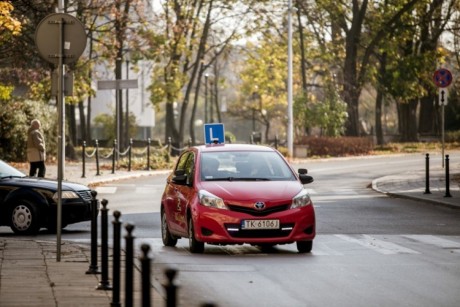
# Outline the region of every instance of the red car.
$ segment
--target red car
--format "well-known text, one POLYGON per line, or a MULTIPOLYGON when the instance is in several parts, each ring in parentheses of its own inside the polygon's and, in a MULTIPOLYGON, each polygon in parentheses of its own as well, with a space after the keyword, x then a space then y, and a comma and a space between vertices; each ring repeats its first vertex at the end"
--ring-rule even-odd
POLYGON ((192 253, 203 253, 205 243, 221 245, 232 244, 249 244, 265 247, 280 244, 288 244, 296 242, 298 251, 302 253, 311 252, 315 235, 315 214, 312 202, 303 185, 314 181, 307 173, 307 169, 299 169, 297 174, 279 152, 273 148, 257 145, 235 144, 214 144, 189 148, 181 154, 172 173, 168 178, 161 202, 161 222, 162 240, 165 246, 175 246, 179 238, 185 237, 189 239, 189 248, 192 253))

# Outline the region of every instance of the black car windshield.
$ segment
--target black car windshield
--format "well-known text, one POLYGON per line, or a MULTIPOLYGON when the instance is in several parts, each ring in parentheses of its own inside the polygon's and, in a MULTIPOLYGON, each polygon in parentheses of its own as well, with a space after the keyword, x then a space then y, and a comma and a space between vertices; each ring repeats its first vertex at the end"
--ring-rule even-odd
POLYGON ((217 181, 221 180, 236 181, 279 181, 296 180, 296 179, 291 169, 285 161, 277 152, 263 151, 228 151, 226 152, 204 152, 201 156, 201 180, 208 181, 217 181))
POLYGON ((0 160, 0 178, 11 177, 25 177, 25 174, 24 174, 15 168, 11 166, 0 160))

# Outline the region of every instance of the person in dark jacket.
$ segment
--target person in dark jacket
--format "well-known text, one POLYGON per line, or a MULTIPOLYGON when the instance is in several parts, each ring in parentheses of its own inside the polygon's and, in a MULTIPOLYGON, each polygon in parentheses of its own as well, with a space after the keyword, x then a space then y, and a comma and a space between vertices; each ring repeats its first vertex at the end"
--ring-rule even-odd
POLYGON ((28 130, 27 147, 27 156, 30 166, 29 176, 34 177, 38 171, 38 177, 44 177, 46 170, 45 164, 46 156, 46 150, 44 137, 40 131, 41 124, 38 119, 31 120, 31 125, 28 130))

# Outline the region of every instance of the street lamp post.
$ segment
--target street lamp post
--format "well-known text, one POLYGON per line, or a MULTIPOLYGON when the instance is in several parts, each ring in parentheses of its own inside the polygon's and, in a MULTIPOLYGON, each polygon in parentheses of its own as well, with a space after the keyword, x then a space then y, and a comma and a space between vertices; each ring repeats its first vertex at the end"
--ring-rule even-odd
POLYGON ((288 85, 287 83, 288 89, 288 122, 287 137, 288 153, 288 157, 293 157, 293 90, 292 69, 293 71, 292 62, 292 12, 294 8, 292 6, 292 0, 288 0, 288 85))
POLYGON ((204 116, 204 122, 207 123, 208 121, 207 113, 208 105, 208 75, 206 72, 205 77, 205 99, 204 116))

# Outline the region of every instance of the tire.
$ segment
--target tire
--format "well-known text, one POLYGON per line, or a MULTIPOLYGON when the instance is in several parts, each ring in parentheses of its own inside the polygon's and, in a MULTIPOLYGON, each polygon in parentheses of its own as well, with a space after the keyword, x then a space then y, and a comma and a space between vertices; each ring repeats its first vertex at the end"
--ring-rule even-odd
POLYGON ((204 243, 196 240, 195 236, 195 232, 192 218, 190 217, 188 220, 188 230, 189 244, 189 248, 191 253, 203 253, 204 251, 204 243))
POLYGON ((39 213, 37 207, 27 200, 19 200, 14 203, 11 210, 10 221, 10 226, 14 233, 22 235, 33 235, 37 234, 40 228, 39 213))
POLYGON ((178 240, 174 237, 171 234, 168 227, 166 218, 166 214, 163 209, 162 211, 161 209, 161 229, 162 239, 164 246, 167 246, 172 247, 176 246, 178 240))
POLYGON ((299 253, 310 253, 312 249, 313 245, 313 241, 297 241, 296 244, 297 244, 297 248, 299 253))

